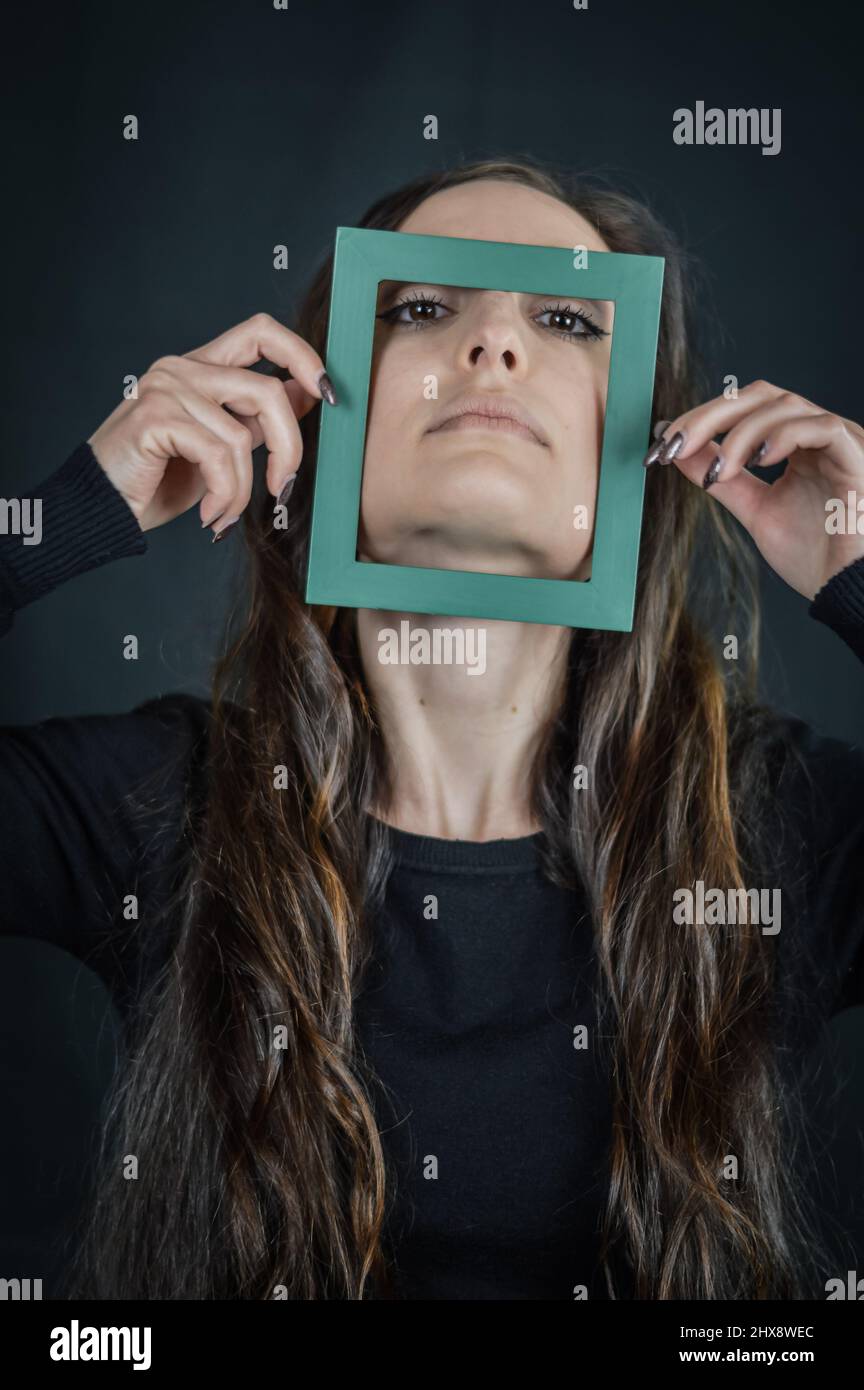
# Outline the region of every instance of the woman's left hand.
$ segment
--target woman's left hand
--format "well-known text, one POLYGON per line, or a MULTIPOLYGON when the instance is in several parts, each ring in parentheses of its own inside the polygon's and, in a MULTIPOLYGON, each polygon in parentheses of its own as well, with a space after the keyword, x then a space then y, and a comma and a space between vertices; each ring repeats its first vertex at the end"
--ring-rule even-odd
POLYGON ((828 412, 804 398, 761 380, 742 389, 735 398, 718 397, 672 420, 647 455, 645 465, 672 463, 695 484, 709 487, 713 496, 746 528, 765 560, 790 586, 810 600, 831 577, 864 554, 864 430, 859 424, 828 412), (746 465, 768 467, 789 459, 784 473, 771 485, 748 471, 746 465), (854 492, 849 526, 846 493, 854 492), (841 509, 843 532, 832 517, 841 509), (713 439, 718 433, 726 435, 719 446, 713 439))

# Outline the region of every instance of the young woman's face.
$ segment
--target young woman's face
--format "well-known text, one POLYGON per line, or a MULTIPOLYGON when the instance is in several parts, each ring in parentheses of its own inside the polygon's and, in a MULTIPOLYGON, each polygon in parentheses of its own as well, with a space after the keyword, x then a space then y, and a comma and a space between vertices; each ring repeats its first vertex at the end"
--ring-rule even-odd
MULTIPOLYGON (((358 558, 375 562, 551 578, 588 579, 610 354, 613 304, 568 296, 465 289, 412 282, 380 287, 374 344, 358 544, 358 558), (478 401, 514 409, 530 427, 468 413, 456 424, 446 418, 478 401)), ((487 179, 448 189, 431 196, 400 225, 400 232, 607 251, 609 246, 579 214, 547 195, 517 184, 487 179)))

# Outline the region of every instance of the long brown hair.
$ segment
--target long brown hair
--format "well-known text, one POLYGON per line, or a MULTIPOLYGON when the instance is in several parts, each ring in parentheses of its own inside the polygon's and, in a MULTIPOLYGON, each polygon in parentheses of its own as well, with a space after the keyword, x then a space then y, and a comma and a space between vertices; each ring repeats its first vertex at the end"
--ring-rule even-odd
MULTIPOLYGON (((367 811, 388 801, 387 746, 364 682, 351 611, 307 606, 303 599, 319 415, 318 407, 301 421, 305 453, 284 529, 273 529, 273 501, 262 488, 243 518, 249 565, 247 601, 216 670, 201 797, 187 802, 188 870, 177 896, 174 948, 142 994, 127 1063, 117 1080, 108 1113, 99 1181, 72 1282, 73 1297, 361 1299, 390 1296, 390 1254, 385 1247, 388 1176, 371 1100, 374 1078, 355 1037, 352 1003, 371 949, 370 934, 392 863, 387 826, 367 811), (138 1155, 138 1179, 125 1181, 122 1159, 138 1155)), ((673 926, 672 892, 697 882, 730 889, 762 883, 766 765, 758 750, 768 715, 756 701, 758 612, 751 554, 720 507, 668 467, 648 474, 633 633, 573 631, 564 700, 545 732, 534 770, 532 804, 545 833, 543 868, 554 881, 586 892, 597 946, 599 1045, 607 1049, 614 1110, 602 1259, 608 1294, 646 1299, 804 1297, 801 1252, 811 1239, 785 1147, 796 1132, 793 1088, 781 1075, 771 1020, 776 996, 773 941, 756 927, 673 926), (712 628, 739 637, 738 660, 719 662, 712 628), (589 786, 573 791, 572 768, 589 768, 589 786), (739 1177, 723 1176, 727 1154, 738 1158, 739 1177)), ((357 225, 394 230, 430 194, 476 178, 510 179, 578 209, 614 251, 662 255, 666 261, 653 417, 670 419, 708 395, 695 372, 687 257, 649 209, 627 194, 520 159, 501 158, 422 177, 375 202, 357 225)), ((324 351, 332 264, 326 257, 293 325, 320 353, 324 351)))

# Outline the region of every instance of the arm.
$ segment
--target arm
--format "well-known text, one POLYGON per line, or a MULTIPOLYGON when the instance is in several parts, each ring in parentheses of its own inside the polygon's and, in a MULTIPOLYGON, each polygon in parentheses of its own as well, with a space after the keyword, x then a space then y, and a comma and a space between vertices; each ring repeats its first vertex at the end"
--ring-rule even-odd
MULTIPOLYGON (((832 628, 859 658, 864 661, 864 528, 860 523, 864 488, 864 427, 795 393, 759 379, 737 392, 704 402, 667 424, 644 461, 649 468, 671 464, 733 515, 747 531, 764 559, 787 584, 810 601, 810 616, 832 628), (760 474, 786 460, 784 473, 771 484, 760 474)), ((790 808, 801 832, 806 863, 802 948, 814 948, 813 967, 801 984, 807 996, 819 993, 830 1012, 864 1001, 864 753, 838 740, 821 738, 799 720, 786 720, 785 748, 795 754, 776 789, 777 800, 790 808)), ((789 862, 783 877, 793 894, 799 883, 798 866, 789 862)))
MULTIPOLYGON (((805 757, 809 749, 815 784, 810 820, 815 852, 815 870, 812 882, 815 911, 825 918, 832 937, 837 991, 829 1007, 832 1014, 864 1002, 864 750, 836 739, 820 739, 811 732, 800 736, 805 757)), ((817 593, 809 608, 810 616, 834 630, 864 664, 864 557, 839 570, 817 593)))
MULTIPOLYGON (((26 727, 0 726, 0 805, 4 809, 0 848, 0 932, 47 940, 89 964, 101 975, 116 999, 133 986, 142 926, 153 923, 171 885, 185 787, 196 739, 206 727, 206 705, 179 693, 147 702, 125 715, 49 719, 26 727)), ((0 634, 9 631, 16 611, 81 572, 148 549, 138 521, 95 459, 88 443, 80 443, 63 465, 32 492, 43 503, 39 544, 26 546, 18 536, 0 536, 0 634)))
POLYGON ((119 1004, 135 992, 145 951, 160 952, 159 915, 180 872, 183 846, 183 809, 189 786, 200 774, 199 754, 205 753, 208 706, 201 700, 179 693, 146 702, 128 713, 51 719, 26 727, 0 727, 0 803, 3 807, 3 832, 0 836, 0 933, 50 941, 96 969, 119 1004))
POLYGON ((860 660, 864 664, 864 556, 841 569, 817 592, 808 609, 810 616, 829 627, 841 637, 860 660))
POLYGON ((32 499, 41 501, 41 535, 38 544, 26 544, 23 537, 0 533, 0 636, 11 628, 15 612, 77 574, 121 557, 146 553, 147 544, 139 523, 128 505, 96 461, 89 443, 81 442, 63 465, 32 490, 32 499))
MULTIPOLYGON (((252 451, 263 442, 268 446, 267 483, 275 497, 300 464, 303 446, 297 419, 326 396, 335 403, 320 357, 309 345, 267 315, 257 315, 183 357, 162 357, 139 379, 137 396, 123 400, 88 440, 33 492, 42 505, 40 543, 31 545, 15 534, 0 536, 0 633, 10 630, 16 611, 80 572, 147 549, 143 534, 198 504, 202 525, 223 528, 247 506, 253 489, 252 451), (265 357, 292 375, 285 383, 248 369, 265 357)), ((142 944, 150 946, 158 910, 176 880, 185 792, 198 767, 194 754, 204 748, 208 705, 189 696, 174 693, 121 715, 47 720, 29 727, 0 727, 0 799, 4 821, 0 844, 0 930, 49 940, 95 965, 114 987, 127 984, 127 970, 142 944)))
MULTIPOLYGON (((794 892, 801 887, 799 931, 795 932, 802 972, 797 978, 802 1000, 815 998, 818 1011, 826 1018, 864 1002, 864 747, 820 735, 802 719, 785 719, 784 752, 788 753, 777 788, 777 799, 791 816, 796 832, 796 842, 788 841, 785 881, 794 892)), ((864 664, 864 557, 841 569, 818 590, 808 609, 809 615, 835 632, 864 664)))

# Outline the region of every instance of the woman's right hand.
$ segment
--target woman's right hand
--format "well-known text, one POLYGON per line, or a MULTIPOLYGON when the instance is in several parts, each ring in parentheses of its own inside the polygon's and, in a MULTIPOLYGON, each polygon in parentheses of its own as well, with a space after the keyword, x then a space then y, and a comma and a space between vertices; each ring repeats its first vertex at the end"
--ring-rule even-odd
POLYGON ((234 327, 204 346, 184 355, 160 357, 138 381, 136 399, 123 400, 87 441, 105 474, 127 502, 144 532, 164 524, 199 502, 202 527, 219 521, 218 535, 239 518, 249 501, 253 485, 252 450, 264 442, 268 451, 266 479, 269 492, 278 498, 287 481, 296 474, 303 452, 298 420, 322 399, 337 404, 321 358, 308 343, 264 312, 234 327), (289 382, 248 368, 264 358, 291 372, 289 382))

